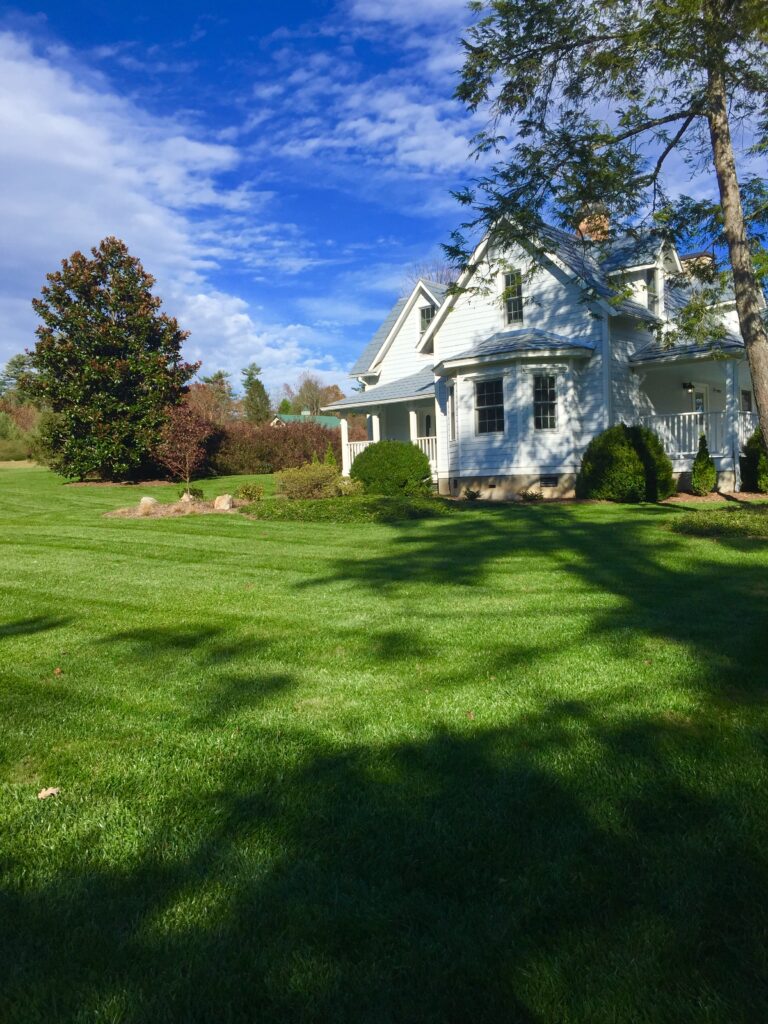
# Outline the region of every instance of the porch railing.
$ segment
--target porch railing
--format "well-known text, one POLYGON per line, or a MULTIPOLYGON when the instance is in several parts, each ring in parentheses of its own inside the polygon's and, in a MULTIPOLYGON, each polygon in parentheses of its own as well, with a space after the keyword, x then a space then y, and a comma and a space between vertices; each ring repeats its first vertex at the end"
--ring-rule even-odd
POLYGON ((414 443, 421 449, 428 458, 433 471, 436 469, 437 457, 437 438, 434 436, 420 437, 416 438, 414 443))
POLYGON ((641 417, 642 424, 655 431, 658 435, 667 453, 672 456, 686 456, 695 455, 698 449, 700 434, 705 433, 710 453, 714 455, 724 454, 725 448, 725 414, 721 412, 707 413, 688 412, 684 413, 661 414, 641 417))
POLYGON ((354 441, 348 442, 348 450, 350 458, 350 465, 354 460, 369 444, 374 443, 370 440, 364 440, 362 441, 354 441))
MULTIPOLYGON (((437 470, 437 438, 433 436, 416 438, 412 442, 426 454, 429 460, 433 475, 435 475, 437 470)), ((348 442, 347 448, 349 457, 349 464, 350 466, 361 452, 369 445, 373 443, 369 438, 368 440, 348 442)))
POLYGON ((739 437, 740 449, 744 449, 746 442, 758 426, 758 417, 756 412, 741 412, 739 419, 739 437))
MULTIPOLYGON (((711 454, 720 456, 730 454, 726 414, 722 412, 687 412, 642 416, 640 422, 657 433, 665 449, 670 456, 685 457, 694 456, 698 450, 699 436, 704 433, 711 454)), ((739 413, 739 445, 742 450, 746 441, 757 425, 756 413, 739 413)))

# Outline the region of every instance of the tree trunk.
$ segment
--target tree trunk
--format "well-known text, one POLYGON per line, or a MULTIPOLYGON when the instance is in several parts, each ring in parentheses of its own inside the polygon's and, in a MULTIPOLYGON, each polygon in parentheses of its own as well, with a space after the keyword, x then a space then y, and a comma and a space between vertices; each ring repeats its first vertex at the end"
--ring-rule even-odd
POLYGON ((720 69, 710 69, 708 73, 708 107, 707 112, 715 169, 718 182, 725 234, 731 263, 737 313, 751 375, 759 421, 767 451, 768 447, 768 331, 762 317, 764 305, 762 293, 756 277, 748 242, 728 118, 725 82, 720 69))

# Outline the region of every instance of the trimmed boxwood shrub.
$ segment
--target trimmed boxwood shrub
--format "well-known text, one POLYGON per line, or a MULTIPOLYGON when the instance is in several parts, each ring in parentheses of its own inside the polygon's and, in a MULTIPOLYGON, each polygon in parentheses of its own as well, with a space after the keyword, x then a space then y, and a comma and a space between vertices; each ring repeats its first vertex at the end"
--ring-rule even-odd
POLYGON ((359 480, 367 494, 388 495, 428 495, 432 490, 430 463, 425 453, 415 445, 405 442, 384 440, 367 446, 354 461, 350 474, 353 479, 359 480))
POLYGON ((710 493, 715 487, 717 480, 717 471, 709 452, 705 435, 703 432, 700 436, 697 454, 693 464, 691 480, 691 489, 694 495, 704 496, 710 493))
POLYGON ((593 438, 586 449, 576 483, 577 497, 626 502, 658 501, 670 496, 675 490, 672 464, 655 433, 646 427, 617 424, 593 438))
POLYGON ((768 459, 763 441, 762 430, 758 427, 745 444, 745 454, 742 460, 742 486, 745 491, 768 493, 768 459))

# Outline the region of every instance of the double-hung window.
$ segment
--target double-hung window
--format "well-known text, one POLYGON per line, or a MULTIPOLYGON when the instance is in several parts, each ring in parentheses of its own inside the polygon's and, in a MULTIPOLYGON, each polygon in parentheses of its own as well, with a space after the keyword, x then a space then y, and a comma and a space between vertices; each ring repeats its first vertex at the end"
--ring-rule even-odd
POLYGON ((523 323, 523 307, 522 274, 518 269, 504 274, 506 323, 510 325, 518 325, 523 323))
POLYGON ((533 397, 534 429, 539 430, 556 430, 558 425, 557 394, 557 379, 555 374, 543 373, 538 373, 533 376, 533 397))
POLYGON ((420 332, 422 336, 425 333, 433 319, 436 313, 436 308, 433 304, 425 307, 420 307, 420 332))
POLYGON ((476 429, 477 434, 504 433, 504 415, 503 382, 501 378, 497 379, 475 381, 475 395, 476 429))

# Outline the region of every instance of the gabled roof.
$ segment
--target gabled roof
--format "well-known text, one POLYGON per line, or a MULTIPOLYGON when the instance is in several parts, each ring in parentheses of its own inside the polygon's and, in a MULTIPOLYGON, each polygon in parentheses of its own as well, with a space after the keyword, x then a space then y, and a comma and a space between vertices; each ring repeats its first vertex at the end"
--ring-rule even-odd
POLYGON ((392 333, 402 315, 415 304, 417 296, 423 291, 434 303, 438 309, 444 302, 449 285, 420 279, 416 284, 409 295, 398 299, 382 324, 375 333, 349 372, 351 376, 363 376, 370 372, 379 354, 389 341, 392 333))
POLYGON ((610 240, 599 261, 601 270, 605 274, 609 274, 632 267, 640 267, 655 264, 663 244, 663 239, 659 232, 649 229, 645 229, 610 240))
POLYGON ((656 340, 630 356, 630 363, 646 363, 658 361, 672 361, 686 357, 708 358, 719 353, 730 354, 737 358, 743 355, 745 350, 742 339, 730 331, 723 340, 704 345, 694 342, 666 345, 656 340))
MULTIPOLYGON (((632 238, 618 239, 610 245, 606 259, 598 262, 596 256, 601 255, 594 243, 553 226, 546 226, 542 234, 542 242, 551 244, 553 253, 572 273, 586 284, 599 298, 607 301, 616 313, 653 321, 659 320, 647 307, 631 299, 625 298, 616 301, 617 290, 607 279, 607 274, 620 268, 635 265, 623 261, 647 252, 649 247, 656 243, 648 239, 643 241, 632 238)), ((655 262, 655 254, 648 262, 655 262)), ((656 252, 661 244, 659 239, 656 252)))
MULTIPOLYGON (((543 225, 538 245, 567 273, 580 280, 593 295, 598 306, 609 315, 623 315, 655 322, 660 319, 645 306, 631 299, 617 298, 617 290, 608 279, 605 267, 597 261, 598 250, 595 244, 584 238, 551 225, 543 225)), ((466 288, 475 270, 466 269, 457 283, 457 288, 441 306, 440 310, 421 339, 420 350, 425 351, 461 291, 466 288)), ((618 244, 609 249, 611 264, 620 267, 624 260, 638 255, 638 250, 618 244)), ((476 267, 485 256, 491 239, 486 235, 476 248, 469 262, 469 268, 476 267)), ((642 241, 643 252, 647 251, 647 246, 656 245, 655 240, 649 238, 642 241)))
POLYGON ((590 340, 567 337, 535 328, 498 332, 458 354, 446 357, 443 361, 443 365, 485 359, 496 356, 516 355, 527 353, 562 351, 571 351, 574 355, 578 354, 587 355, 594 351, 594 343, 590 340))
POLYGON ((408 301, 409 296, 397 300, 384 321, 372 337, 350 370, 350 376, 363 375, 368 372, 373 361, 384 344, 408 301))
POLYGON ((410 399, 433 398, 435 389, 435 379, 433 369, 431 365, 412 375, 380 385, 367 388, 362 392, 334 403, 324 408, 328 410, 338 410, 373 406, 384 403, 386 404, 410 399))

